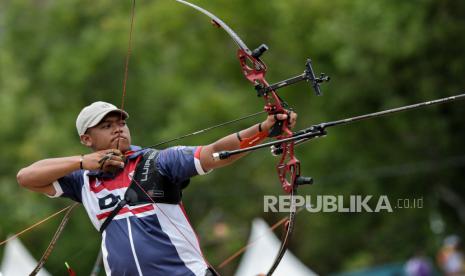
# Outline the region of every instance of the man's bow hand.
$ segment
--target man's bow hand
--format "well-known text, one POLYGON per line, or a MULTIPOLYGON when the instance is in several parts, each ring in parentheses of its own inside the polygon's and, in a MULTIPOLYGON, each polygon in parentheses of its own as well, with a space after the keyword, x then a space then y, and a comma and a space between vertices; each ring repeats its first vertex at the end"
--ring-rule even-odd
POLYGON ((282 113, 269 115, 265 121, 261 123, 261 128, 266 131, 271 132, 270 131, 276 123, 287 121, 288 123, 288 128, 291 129, 295 126, 298 115, 294 112, 289 110, 285 110, 287 111, 286 113, 282 113))

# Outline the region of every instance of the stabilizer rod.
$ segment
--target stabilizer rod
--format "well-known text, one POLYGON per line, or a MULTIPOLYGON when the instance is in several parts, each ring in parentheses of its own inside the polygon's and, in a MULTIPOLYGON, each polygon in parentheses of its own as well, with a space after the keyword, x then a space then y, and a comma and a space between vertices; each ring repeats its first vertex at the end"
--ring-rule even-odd
POLYGON ((258 145, 242 149, 217 152, 212 155, 215 160, 222 160, 234 155, 247 152, 252 151, 266 147, 272 147, 272 153, 276 155, 282 153, 281 144, 283 143, 295 141, 295 145, 302 143, 315 138, 321 137, 326 135, 326 128, 335 126, 348 124, 364 120, 371 119, 405 111, 421 108, 432 105, 436 105, 450 102, 458 100, 465 99, 465 94, 460 94, 454 96, 423 102, 401 107, 386 110, 362 115, 339 120, 322 123, 294 132, 292 136, 287 138, 258 145))

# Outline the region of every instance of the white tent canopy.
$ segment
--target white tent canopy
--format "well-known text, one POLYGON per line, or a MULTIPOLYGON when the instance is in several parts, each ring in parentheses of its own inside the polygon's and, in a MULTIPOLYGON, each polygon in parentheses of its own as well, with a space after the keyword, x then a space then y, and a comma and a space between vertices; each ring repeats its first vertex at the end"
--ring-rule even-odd
MULTIPOLYGON (((20 241, 20 240, 16 238, 7 242, 5 249, 3 258, 0 269, 0 276, 10 276, 29 275, 33 271, 37 264, 37 262, 20 241)), ((43 267, 37 275, 42 276, 51 276, 43 267)))
MULTIPOLYGON (((261 273, 266 273, 271 266, 278 251, 280 246, 280 242, 263 219, 254 219, 252 229, 249 239, 249 243, 253 243, 245 253, 237 270, 234 276, 255 276, 261 273)), ((37 262, 26 249, 19 239, 12 239, 7 243, 0 269, 0 276, 5 276, 28 275, 36 267, 37 262)), ((317 275, 303 264, 288 250, 287 250, 273 275, 276 276, 313 276, 317 275)), ((40 276, 51 276, 43 267, 38 274, 40 276)))
MULTIPOLYGON (((254 219, 251 232, 249 239, 249 243, 254 243, 247 250, 242 258, 239 266, 234 276, 255 276, 261 273, 266 273, 271 266, 278 252, 280 246, 280 242, 270 229, 266 222, 262 219, 254 219)), ((291 275, 296 276, 311 276, 318 275, 303 264, 288 250, 287 250, 273 275, 276 276, 287 276, 291 275)))

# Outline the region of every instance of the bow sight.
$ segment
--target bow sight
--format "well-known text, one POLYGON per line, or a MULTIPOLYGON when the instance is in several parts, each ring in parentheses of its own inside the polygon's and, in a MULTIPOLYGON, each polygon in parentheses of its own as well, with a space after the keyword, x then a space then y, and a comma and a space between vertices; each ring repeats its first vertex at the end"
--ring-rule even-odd
MULTIPOLYGON (((322 95, 321 90, 319 84, 330 80, 330 77, 325 75, 324 73, 320 73, 319 77, 315 76, 313 68, 311 59, 307 59, 304 72, 301 74, 287 79, 270 85, 266 86, 262 83, 255 83, 255 89, 257 92, 257 96, 261 97, 265 95, 271 91, 275 91, 279 89, 299 82, 304 80, 310 83, 316 94, 318 96, 322 95)), ((263 54, 263 53, 269 49, 266 44, 261 44, 260 46, 253 50, 251 56, 258 60, 263 54)))

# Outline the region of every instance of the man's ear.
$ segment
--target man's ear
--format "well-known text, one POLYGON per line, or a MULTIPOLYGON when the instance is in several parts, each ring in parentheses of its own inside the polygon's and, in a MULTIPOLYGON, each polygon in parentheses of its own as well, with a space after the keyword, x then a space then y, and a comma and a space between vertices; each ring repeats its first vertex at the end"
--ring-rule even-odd
POLYGON ((84 134, 80 136, 81 145, 82 144, 86 146, 89 147, 93 146, 92 145, 92 139, 90 135, 88 134, 84 134))

